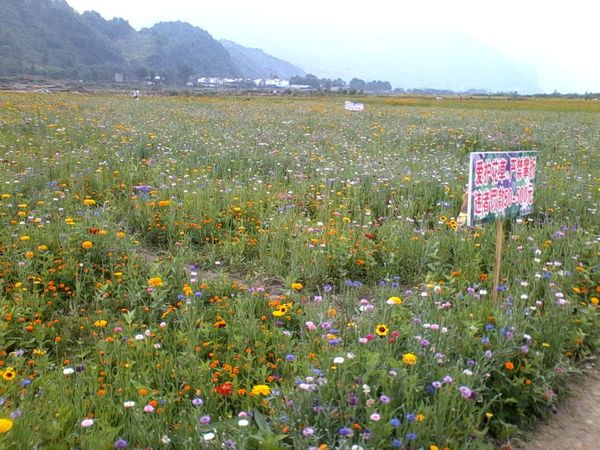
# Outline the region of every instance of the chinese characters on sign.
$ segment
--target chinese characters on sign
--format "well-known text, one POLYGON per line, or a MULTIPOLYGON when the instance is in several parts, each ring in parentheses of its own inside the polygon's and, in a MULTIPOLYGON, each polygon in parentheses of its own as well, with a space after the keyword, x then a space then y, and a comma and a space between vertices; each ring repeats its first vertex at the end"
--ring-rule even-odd
POLYGON ((537 152, 530 151, 522 152, 476 152, 470 154, 470 160, 468 202, 468 222, 470 226, 493 221, 497 219, 517 217, 529 214, 533 211, 534 192, 537 163, 537 152))

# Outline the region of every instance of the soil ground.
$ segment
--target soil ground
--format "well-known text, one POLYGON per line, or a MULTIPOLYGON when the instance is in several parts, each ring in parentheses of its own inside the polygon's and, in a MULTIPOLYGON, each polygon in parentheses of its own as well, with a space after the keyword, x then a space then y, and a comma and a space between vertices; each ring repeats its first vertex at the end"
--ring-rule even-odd
POLYGON ((574 380, 574 384, 564 401, 557 404, 557 412, 545 422, 541 423, 532 429, 530 433, 520 443, 513 442, 514 448, 521 450, 592 450, 600 449, 600 363, 590 363, 585 373, 574 380))

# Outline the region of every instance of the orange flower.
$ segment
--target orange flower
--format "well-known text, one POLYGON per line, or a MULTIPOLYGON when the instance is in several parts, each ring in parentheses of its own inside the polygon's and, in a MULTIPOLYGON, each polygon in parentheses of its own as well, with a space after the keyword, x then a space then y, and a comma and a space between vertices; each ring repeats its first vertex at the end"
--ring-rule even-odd
POLYGON ((90 241, 83 241, 81 245, 83 249, 89 250, 90 249, 93 247, 93 243, 90 241))
POLYGON ((148 285, 152 287, 160 287, 163 285, 163 281, 161 277, 153 277, 148 280, 148 285))
POLYGON ((508 361, 504 363, 504 365, 505 369, 509 370, 513 370, 514 368, 514 364, 512 362, 508 361))

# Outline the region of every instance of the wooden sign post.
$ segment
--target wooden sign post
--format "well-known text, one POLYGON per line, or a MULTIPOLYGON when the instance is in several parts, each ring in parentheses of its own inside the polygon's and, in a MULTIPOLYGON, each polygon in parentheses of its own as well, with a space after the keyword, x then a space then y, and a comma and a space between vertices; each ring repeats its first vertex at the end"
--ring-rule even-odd
POLYGON ((504 225, 505 219, 527 215, 533 211, 533 200, 537 162, 537 152, 531 151, 515 152, 475 152, 470 154, 469 183, 468 188, 467 225, 472 226, 496 221, 496 244, 494 260, 493 300, 497 300, 501 274, 502 251, 504 240, 504 225))
POLYGON ((498 297, 498 288, 500 280, 501 274, 502 251, 503 247, 504 239, 504 218, 496 221, 496 242, 494 264, 494 270, 493 287, 492 298, 495 302, 498 297))

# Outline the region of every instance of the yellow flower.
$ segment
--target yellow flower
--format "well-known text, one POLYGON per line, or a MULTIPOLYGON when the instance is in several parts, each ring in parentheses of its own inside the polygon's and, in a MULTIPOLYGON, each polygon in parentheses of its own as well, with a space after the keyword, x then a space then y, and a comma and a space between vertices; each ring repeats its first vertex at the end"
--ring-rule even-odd
POLYGON ((83 204, 87 206, 92 206, 96 205, 96 201, 92 199, 88 198, 86 198, 85 200, 84 198, 83 204))
POLYGON ((93 243, 90 241, 83 241, 81 245, 83 249, 89 250, 90 249, 93 247, 93 243))
POLYGON ((270 394, 271 390, 267 385, 254 385, 251 391, 251 395, 265 395, 265 396, 270 394))
POLYGON ((106 326, 108 322, 105 320, 102 319, 95 321, 94 324, 95 327, 104 327, 106 326))
POLYGON ((153 277, 148 280, 148 285, 152 287, 160 287, 163 285, 163 281, 161 277, 153 277))
POLYGON ((272 315, 276 317, 281 317, 285 315, 288 311, 291 304, 284 304, 278 308, 278 310, 273 311, 272 315))
POLYGON ((424 421, 425 420, 425 416, 422 414, 417 414, 416 416, 416 420, 420 422, 424 421))
POLYGON ((42 244, 37 247, 38 251, 45 251, 49 248, 46 245, 42 244))
POLYGON ((125 233, 121 231, 120 231, 116 233, 116 236, 119 238, 123 238, 125 237, 125 233))
POLYGON ((2 378, 7 381, 11 381, 15 379, 16 373, 15 369, 11 367, 8 367, 7 369, 2 372, 1 373, 2 378))
POLYGON ((403 363, 409 365, 415 365, 417 362, 417 356, 411 353, 406 353, 408 354, 404 354, 402 360, 403 363))
POLYGON ((5 433, 9 431, 13 426, 13 422, 11 419, 1 418, 0 419, 0 433, 5 433))
POLYGON ((600 300, 596 297, 592 297, 591 296, 590 301, 593 305, 598 305, 600 302, 600 300))
POLYGON ((429 450, 439 450, 439 447, 435 445, 430 445, 429 450))
POLYGON ((20 241, 26 241, 30 240, 30 237, 28 235, 24 235, 19 237, 20 241))
POLYGON ((193 289, 188 284, 184 284, 183 291, 184 295, 188 297, 191 297, 193 294, 193 289))
POLYGON ((402 299, 401 298, 396 296, 389 297, 386 303, 389 305, 401 304, 402 303, 402 299))
POLYGON ((297 290, 301 290, 303 287, 302 283, 295 282, 297 283, 291 283, 291 288, 297 290))
POLYGON ((383 324, 377 324, 376 327, 375 331, 378 336, 383 337, 387 335, 389 330, 387 326, 383 324))

